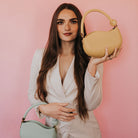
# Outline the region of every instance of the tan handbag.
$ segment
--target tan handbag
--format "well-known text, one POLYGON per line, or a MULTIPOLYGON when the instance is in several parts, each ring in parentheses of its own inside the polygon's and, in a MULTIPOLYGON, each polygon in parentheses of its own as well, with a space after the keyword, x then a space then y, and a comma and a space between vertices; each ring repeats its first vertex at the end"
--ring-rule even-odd
POLYGON ((122 43, 122 37, 120 32, 117 26, 117 24, 116 20, 111 19, 106 13, 98 9, 94 9, 87 11, 82 18, 81 23, 81 36, 83 37, 82 41, 83 45, 83 48, 85 52, 88 56, 99 58, 104 56, 105 54, 105 48, 108 48, 108 54, 111 55, 114 51, 115 48, 120 48, 122 43), (84 20, 87 14, 91 12, 99 12, 105 15, 110 21, 110 24, 114 27, 111 30, 107 31, 96 31, 92 32, 84 37, 84 20))

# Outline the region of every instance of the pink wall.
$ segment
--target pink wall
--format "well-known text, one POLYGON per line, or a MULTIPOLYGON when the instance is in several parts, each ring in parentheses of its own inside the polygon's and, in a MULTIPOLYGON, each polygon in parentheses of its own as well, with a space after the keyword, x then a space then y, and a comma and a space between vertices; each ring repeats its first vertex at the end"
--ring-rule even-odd
MULTIPOLYGON (((0 62, 0 85, 1 89, 0 104, 0 138, 19 138, 19 131, 21 119, 26 109, 30 104, 28 100, 27 93, 29 84, 30 68, 33 54, 36 48, 44 47, 47 40, 50 22, 53 12, 58 5, 63 2, 69 2, 66 0, 58 0, 54 1, 48 0, 32 0, 26 1, 12 0, 1 0, 0 3, 0 62)), ((69 0, 79 7, 83 14, 87 10, 94 8, 102 9, 108 13, 113 18, 117 19, 123 38, 123 49, 119 56, 111 62, 111 61, 104 64, 103 94, 103 100, 101 105, 95 110, 95 114, 99 122, 103 138, 134 138, 138 137, 138 119, 136 118, 138 114, 136 97, 138 97, 138 73, 136 69, 138 69, 138 62, 136 61, 138 57, 136 53, 138 49, 137 45, 138 33, 138 20, 137 16, 138 10, 138 1, 136 0, 73 0, 69 0)), ((100 29, 104 29, 108 30, 109 27, 107 19, 103 16, 99 14, 90 16, 92 22, 87 25, 87 28, 94 30, 93 28, 100 29)))

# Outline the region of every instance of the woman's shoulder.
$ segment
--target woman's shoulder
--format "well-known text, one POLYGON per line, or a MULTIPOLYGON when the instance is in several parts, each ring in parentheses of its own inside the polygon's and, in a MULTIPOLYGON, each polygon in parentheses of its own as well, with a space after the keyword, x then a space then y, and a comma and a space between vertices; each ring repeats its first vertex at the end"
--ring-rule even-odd
POLYGON ((44 51, 44 48, 38 48, 37 50, 36 48, 33 58, 33 60, 37 62, 40 62, 42 59, 44 51))
POLYGON ((34 56, 38 58, 42 57, 44 52, 44 48, 39 48, 35 50, 34 56))
POLYGON ((35 52, 36 55, 38 55, 42 56, 44 52, 44 48, 37 48, 35 52))

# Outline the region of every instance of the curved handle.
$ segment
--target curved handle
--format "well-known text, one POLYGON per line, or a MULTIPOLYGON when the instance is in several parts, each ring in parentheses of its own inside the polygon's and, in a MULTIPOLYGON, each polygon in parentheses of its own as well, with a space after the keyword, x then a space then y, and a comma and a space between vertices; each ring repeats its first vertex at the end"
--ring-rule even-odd
MULTIPOLYGON (((24 122, 26 118, 27 115, 31 109, 39 105, 44 105, 45 104, 46 105, 48 103, 44 102, 41 102, 34 104, 29 107, 25 113, 22 119, 22 122, 24 122)), ((52 123, 55 127, 56 126, 58 122, 58 120, 53 118, 52 123)))
POLYGON ((88 14, 91 12, 99 12, 106 16, 110 21, 110 23, 113 27, 114 25, 114 29, 117 25, 117 21, 113 19, 109 18, 111 17, 103 11, 98 9, 92 9, 86 12, 85 13, 82 18, 81 23, 81 36, 84 37, 84 25, 83 27, 85 18, 87 15, 88 14))
POLYGON ((23 117, 23 122, 25 120, 27 115, 31 109, 39 105, 48 104, 44 102, 40 102, 42 103, 37 103, 30 106, 25 113, 23 117))
MULTIPOLYGON (((24 122, 26 118, 27 115, 31 109, 39 105, 46 104, 48 103, 42 102, 39 103, 37 103, 30 106, 25 113, 22 119, 22 122, 24 122)), ((53 118, 52 123, 55 127, 56 126, 58 122, 58 120, 53 118)))

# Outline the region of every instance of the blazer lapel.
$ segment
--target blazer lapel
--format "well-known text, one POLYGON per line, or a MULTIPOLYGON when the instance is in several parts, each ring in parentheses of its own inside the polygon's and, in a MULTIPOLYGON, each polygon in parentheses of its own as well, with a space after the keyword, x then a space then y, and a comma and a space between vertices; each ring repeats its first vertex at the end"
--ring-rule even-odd
POLYGON ((47 82, 48 86, 52 88, 53 89, 55 94, 53 95, 58 96, 65 98, 70 92, 72 92, 73 89, 77 89, 77 88, 74 78, 74 65, 75 55, 68 70, 64 79, 63 85, 62 86, 61 78, 59 70, 59 56, 58 56, 56 65, 48 72, 48 76, 46 77, 48 77, 47 82))
POLYGON ((63 86, 66 92, 67 92, 67 91, 71 85, 74 81, 74 61, 75 57, 73 57, 73 59, 69 68, 66 74, 63 84, 63 86))
POLYGON ((50 89, 52 89, 51 92, 53 90, 54 95, 60 97, 65 97, 64 91, 65 91, 63 87, 62 88, 61 80, 59 72, 59 60, 57 57, 57 62, 53 68, 48 71, 47 80, 47 84, 49 84, 45 86, 49 86, 47 87, 49 89, 50 86, 50 89))

